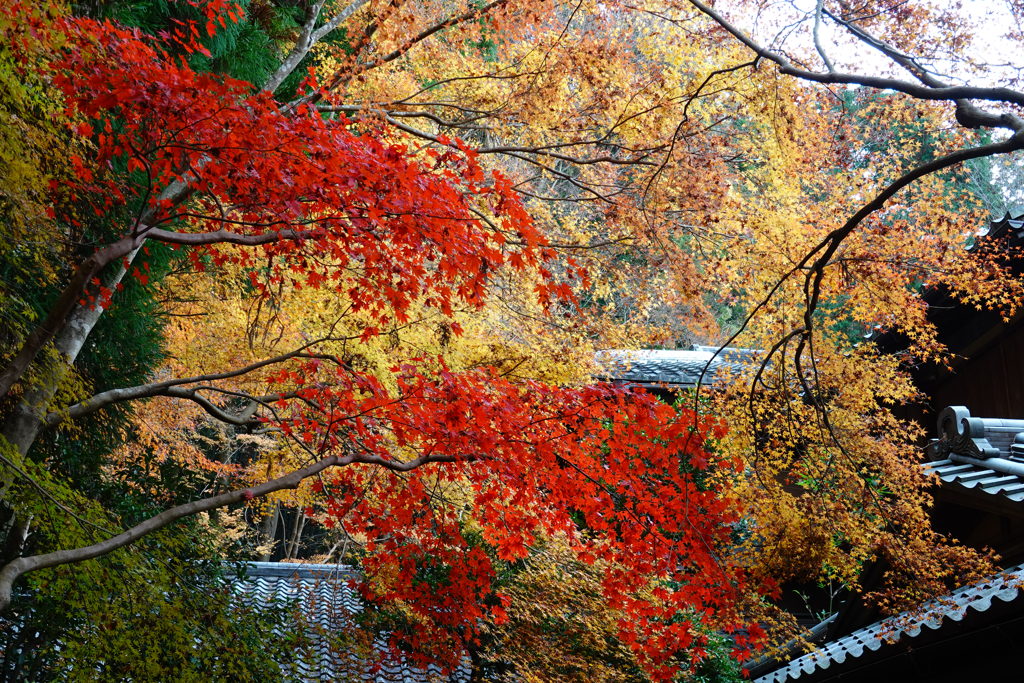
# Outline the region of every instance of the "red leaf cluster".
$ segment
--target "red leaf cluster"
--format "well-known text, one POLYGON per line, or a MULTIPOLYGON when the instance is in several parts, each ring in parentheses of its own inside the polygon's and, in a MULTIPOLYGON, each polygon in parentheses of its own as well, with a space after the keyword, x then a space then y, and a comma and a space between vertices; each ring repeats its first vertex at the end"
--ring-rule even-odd
POLYGON ((475 639, 481 618, 501 618, 501 600, 493 600, 495 569, 484 544, 503 560, 521 559, 539 535, 563 534, 581 556, 609 567, 603 584, 606 600, 633 618, 621 624, 622 634, 656 675, 670 676, 669 659, 695 643, 694 624, 677 619, 679 614, 713 615, 716 628, 745 629, 735 612, 739 591, 757 590, 728 555, 738 506, 717 488, 704 485, 708 467, 723 475, 737 466, 719 459, 705 444, 723 425, 668 406, 644 393, 609 385, 562 388, 534 382, 512 383, 489 368, 456 373, 426 362, 395 367, 398 393, 388 392, 378 380, 341 367, 334 377, 297 373, 288 378, 310 388, 309 401, 320 407, 313 413, 297 406, 279 425, 314 446, 319 456, 341 451, 351 453, 353 461, 376 467, 349 466, 318 485, 327 517, 344 522, 347 531, 369 538, 364 567, 370 575, 391 577, 366 589, 371 600, 404 602, 422 621, 407 637, 415 649, 456 654, 475 639), (468 499, 447 500, 449 487, 471 492, 468 499), (466 514, 480 524, 479 535, 467 530, 466 514))
MULTIPOLYGON (((298 286, 337 287, 361 308, 383 319, 403 319, 412 299, 419 297, 448 314, 456 302, 479 307, 490 275, 506 264, 522 269, 548 257, 543 240, 503 175, 483 172, 473 155, 452 147, 440 155, 415 158, 401 146, 384 142, 375 131, 354 132, 345 117, 325 118, 307 104, 281 105, 266 92, 254 93, 248 83, 192 70, 130 31, 84 19, 68 21, 69 46, 57 62, 55 80, 73 112, 87 117, 96 147, 95 159, 73 159, 79 181, 69 194, 76 203, 91 202, 97 215, 121 205, 145 202, 146 213, 134 230, 156 240, 201 247, 190 252, 197 267, 235 262, 253 269, 252 285, 264 291, 286 281, 298 286), (187 186, 187 202, 160 189, 187 186), (254 246, 243 251, 226 245, 254 246)), ((571 296, 566 288, 558 287, 554 295, 571 296)))

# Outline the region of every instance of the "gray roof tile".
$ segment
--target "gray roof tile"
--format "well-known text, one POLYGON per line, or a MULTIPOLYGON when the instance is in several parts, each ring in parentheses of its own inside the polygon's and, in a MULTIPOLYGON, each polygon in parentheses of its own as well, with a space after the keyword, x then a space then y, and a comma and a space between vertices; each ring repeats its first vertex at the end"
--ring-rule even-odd
MULTIPOLYGON (((353 624, 352 616, 363 609, 363 602, 353 586, 361 575, 354 567, 336 565, 253 562, 246 565, 246 577, 235 583, 235 590, 240 596, 267 607, 277 606, 282 601, 295 601, 307 627, 310 646, 300 654, 295 665, 283 673, 289 681, 335 681, 377 683, 438 683, 444 681, 462 683, 469 680, 468 666, 462 666, 450 676, 443 676, 439 667, 431 666, 424 670, 405 663, 371 662, 332 643, 332 635, 353 624)), ((373 644, 379 655, 385 651, 387 637, 380 635, 373 644)))
POLYGON ((617 349, 600 351, 594 354, 602 377, 610 381, 637 384, 644 386, 666 385, 678 387, 694 387, 698 385, 713 385, 730 371, 751 362, 756 356, 756 352, 748 350, 699 346, 691 350, 627 350, 617 349))
POLYGON ((934 461, 925 465, 925 473, 933 473, 947 486, 958 486, 1002 496, 1016 502, 1024 501, 1024 460, 1021 456, 1024 451, 1024 420, 973 417, 965 406, 949 406, 940 413, 937 426, 938 438, 929 445, 928 452, 934 461))
POLYGON ((944 485, 953 486, 959 486, 1001 496, 1016 502, 1024 502, 1024 477, 995 471, 979 465, 955 462, 948 458, 943 460, 924 464, 925 473, 937 475, 944 485))

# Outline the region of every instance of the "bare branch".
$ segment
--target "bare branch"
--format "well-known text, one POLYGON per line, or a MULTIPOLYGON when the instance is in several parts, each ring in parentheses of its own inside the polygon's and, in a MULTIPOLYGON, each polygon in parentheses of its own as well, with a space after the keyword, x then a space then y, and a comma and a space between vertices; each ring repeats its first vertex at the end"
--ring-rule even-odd
POLYGON ((829 72, 835 72, 833 64, 827 55, 820 41, 820 27, 823 10, 823 0, 817 0, 814 13, 813 40, 815 47, 824 64, 829 72))
POLYGON ((323 235, 323 231, 302 231, 291 229, 285 229, 249 235, 223 230, 195 233, 185 233, 160 229, 153 229, 147 234, 148 238, 165 243, 192 246, 226 243, 248 246, 256 246, 283 241, 296 241, 318 237, 323 235))
MULTIPOLYGON (((1024 120, 1014 114, 986 112, 970 104, 969 100, 982 100, 1019 106, 1024 106, 1024 93, 1005 87, 952 86, 944 84, 929 76, 918 66, 912 71, 923 83, 916 83, 896 78, 834 72, 817 72, 796 67, 784 56, 761 45, 708 5, 700 0, 689 0, 692 5, 715 22, 760 57, 775 63, 779 68, 780 73, 816 83, 858 85, 879 89, 893 90, 920 99, 936 101, 951 101, 957 104, 958 121, 967 128, 990 127, 1005 128, 1016 132, 1024 129, 1024 120)), ((903 67, 898 54, 892 51, 888 56, 903 67)), ((904 62, 910 59, 902 56, 904 62)))
MULTIPOLYGON (((205 399, 195 396, 195 389, 181 389, 182 385, 214 381, 242 376, 263 368, 297 358, 317 358, 327 360, 336 360, 333 356, 305 353, 307 349, 328 339, 324 338, 309 343, 296 350, 228 371, 166 380, 138 386, 114 389, 102 392, 62 410, 49 413, 44 420, 47 426, 53 427, 67 420, 73 420, 96 412, 116 403, 158 396, 183 398, 198 401, 208 412, 212 412, 203 402, 210 403, 205 399)), ((228 416, 218 409, 210 414, 224 421, 238 424, 235 419, 228 416)), ((273 394, 266 397, 250 397, 254 400, 271 400, 280 394, 273 394)))
POLYGON ((477 459, 472 456, 426 455, 407 461, 400 461, 388 459, 378 456, 365 456, 356 456, 353 461, 364 464, 372 464, 397 472, 408 472, 430 463, 439 463, 463 461, 471 461, 477 459))
POLYGON ((264 89, 272 93, 276 91, 317 43, 334 30, 366 4, 368 0, 355 0, 322 25, 318 30, 315 27, 326 0, 319 0, 309 6, 303 26, 298 39, 286 58, 266 83, 264 89))

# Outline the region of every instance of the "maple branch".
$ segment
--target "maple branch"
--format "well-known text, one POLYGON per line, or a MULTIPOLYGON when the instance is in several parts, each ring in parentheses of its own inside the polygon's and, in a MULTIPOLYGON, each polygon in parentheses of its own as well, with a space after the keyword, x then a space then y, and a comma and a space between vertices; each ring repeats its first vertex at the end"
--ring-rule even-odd
MULTIPOLYGON (((183 390, 182 385, 216 381, 242 376, 263 368, 298 358, 337 361, 335 356, 306 352, 312 347, 326 341, 337 341, 336 337, 327 336, 311 341, 292 351, 227 371, 166 380, 132 387, 118 388, 102 392, 59 411, 53 411, 44 417, 44 423, 50 427, 94 413, 116 403, 159 396, 188 399, 197 402, 209 413, 222 421, 241 426, 252 423, 251 418, 245 419, 230 415, 195 392, 201 389, 224 391, 215 387, 198 387, 183 390)), ((260 397, 244 395, 250 400, 262 403, 282 397, 292 397, 293 392, 277 392, 260 397)))
POLYGON ((283 401, 287 399, 299 398, 301 395, 299 390, 272 393, 259 396, 254 396, 246 392, 228 390, 212 386, 199 386, 189 389, 185 389, 178 387, 172 387, 156 395, 189 400, 197 404, 212 417, 222 422, 240 427, 254 427, 261 424, 261 420, 254 416, 260 405, 269 409, 271 401, 283 401), (247 401, 248 405, 237 414, 230 413, 197 392, 210 391, 237 398, 247 401))
POLYGON ((825 66, 829 72, 835 72, 834 67, 821 44, 819 34, 822 14, 824 9, 823 4, 824 0, 817 0, 814 12, 814 22, 812 34, 815 47, 825 66))
POLYGON ((811 318, 818 302, 825 268, 844 240, 869 216, 882 208, 889 199, 916 180, 969 160, 1024 150, 1024 128, 1011 137, 1000 142, 956 151, 916 167, 893 181, 869 202, 863 206, 840 227, 826 235, 800 262, 790 273, 807 266, 816 253, 821 252, 811 265, 805 287, 807 305, 804 316, 805 326, 808 330, 812 327, 811 318))
MULTIPOLYGON (((160 396, 194 401, 212 416, 226 423, 241 426, 254 424, 253 416, 244 414, 236 416, 228 413, 197 393, 202 390, 213 391, 224 391, 215 387, 203 386, 186 389, 176 385, 218 378, 211 375, 110 390, 95 395, 64 410, 51 412, 44 419, 46 426, 51 427, 92 414, 117 403, 160 396)), ((277 392, 258 397, 235 392, 233 394, 255 402, 262 403, 283 398, 292 398, 297 394, 293 392, 277 392)), ((222 376, 234 376, 241 373, 222 373, 222 376)))
MULTIPOLYGON (((858 39, 880 52, 910 73, 927 87, 940 90, 952 87, 930 73, 913 58, 871 34, 866 30, 842 19, 826 9, 823 12, 834 21, 845 28, 858 39)), ((1017 131, 1024 129, 1024 121, 1012 114, 999 115, 984 111, 972 103, 970 99, 986 99, 988 98, 969 96, 953 98, 956 102, 956 120, 965 128, 994 127, 1002 127, 1017 131)), ((1024 101, 1024 94, 1005 88, 993 90, 1004 90, 1011 94, 1009 99, 1003 98, 999 101, 1022 104, 1014 101, 1012 94, 1017 95, 1024 101)))
POLYGON ((826 8, 822 8, 821 12, 851 33, 854 37, 880 52, 895 62, 924 84, 933 87, 941 87, 945 85, 932 75, 911 56, 902 52, 871 34, 866 30, 838 16, 826 8))
MULTIPOLYGON (((553 175, 558 177, 586 193, 593 195, 593 199, 603 201, 609 204, 614 204, 612 197, 621 193, 622 189, 617 189, 617 191, 610 194, 599 192, 591 185, 581 182, 567 173, 542 163, 539 161, 523 154, 514 152, 506 152, 507 155, 525 162, 530 163, 553 175)), ((574 198, 560 198, 552 197, 551 200, 560 199, 563 201, 574 201, 574 198)), ((517 190, 522 194, 539 198, 537 195, 533 195, 522 190, 517 190)))
MULTIPOLYGON (((580 243, 554 242, 546 242, 545 246, 553 249, 574 250, 588 250, 611 246, 633 241, 637 238, 633 235, 626 235, 619 237, 609 238, 584 244, 580 243)), ((507 231, 497 225, 485 214, 470 207, 471 212, 492 229, 505 235, 512 235, 507 231)), ((518 246, 528 246, 526 241, 514 239, 508 239, 506 243, 518 246)))
POLYGON ((218 406, 198 393, 201 389, 210 389, 210 387, 199 387, 188 389, 177 387, 171 387, 158 394, 152 394, 173 398, 179 398, 193 401, 212 417, 226 424, 242 427, 259 424, 259 420, 254 418, 254 413, 259 404, 268 401, 269 397, 249 397, 251 408, 247 408, 237 415, 233 415, 218 406))
POLYGON ((16 558, 0 569, 0 613, 4 613, 10 604, 13 584, 19 577, 29 572, 49 567, 80 562, 102 556, 133 543, 141 538, 183 518, 229 505, 243 502, 281 490, 296 489, 302 481, 332 467, 349 465, 355 460, 355 456, 333 456, 326 457, 315 463, 259 485, 244 489, 238 489, 215 496, 179 505, 164 511, 114 536, 88 546, 51 552, 38 555, 16 558))
MULTIPOLYGON (((474 152, 481 155, 497 154, 510 156, 558 173, 525 155, 545 156, 577 165, 588 165, 605 163, 615 165, 638 165, 657 166, 655 162, 645 160, 648 155, 660 150, 663 146, 646 149, 642 155, 634 159, 622 159, 607 155, 591 158, 581 158, 555 152, 550 150, 557 148, 594 145, 601 144, 604 140, 598 139, 532 147, 512 146, 496 146, 476 148, 474 152)), ((452 146, 441 141, 438 136, 405 124, 394 118, 394 112, 382 112, 385 116, 385 120, 393 126, 416 137, 447 146, 452 146)), ((564 176, 567 180, 570 176, 564 176)))
POLYGON ((420 111, 388 111, 389 115, 396 118, 422 118, 433 122, 440 127, 464 129, 467 130, 490 130, 487 126, 474 125, 474 122, 487 117, 487 114, 478 114, 463 121, 459 121, 444 119, 430 112, 420 111))
POLYGON ((395 472, 408 472, 430 463, 445 463, 462 461, 466 462, 476 460, 476 456, 431 455, 427 454, 409 461, 398 461, 376 456, 365 455, 361 456, 353 456, 353 462, 376 465, 395 472))
POLYGON ((323 231, 304 231, 289 229, 249 235, 222 229, 217 231, 194 233, 184 233, 160 229, 153 229, 147 234, 148 238, 164 243, 191 246, 225 243, 247 246, 256 246, 288 240, 297 241, 315 238, 323 235, 323 231))
POLYGON ((409 39, 399 47, 375 61, 370 68, 374 68, 399 58, 414 45, 445 29, 471 20, 507 3, 509 0, 494 0, 489 3, 469 10, 464 13, 436 23, 409 39))
POLYGON ((319 0, 308 7, 305 20, 298 38, 286 58, 268 80, 264 87, 269 93, 274 93, 302 61, 313 47, 324 37, 353 15, 359 9, 366 4, 368 0, 355 0, 322 25, 319 29, 315 28, 326 0, 319 0))

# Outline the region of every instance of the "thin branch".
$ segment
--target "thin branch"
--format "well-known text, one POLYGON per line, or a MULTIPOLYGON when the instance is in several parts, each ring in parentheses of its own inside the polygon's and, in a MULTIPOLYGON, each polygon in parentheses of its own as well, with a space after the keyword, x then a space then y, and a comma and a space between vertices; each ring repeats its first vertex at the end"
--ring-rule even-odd
MULTIPOLYGON (((957 102, 958 106, 958 122, 967 127, 998 127, 1015 131, 1024 130, 1024 120, 1015 115, 1006 113, 998 114, 984 111, 970 105, 969 100, 980 100, 1024 106, 1024 92, 1002 87, 950 86, 934 81, 931 86, 927 82, 915 83, 897 78, 833 72, 816 72, 794 66, 786 57, 761 45, 708 5, 700 0, 689 0, 692 5, 711 19, 758 56, 777 64, 780 73, 813 82, 828 84, 860 85, 883 90, 893 90, 924 100, 957 102), (966 109, 961 116, 961 108, 966 109)), ((890 55, 897 64, 900 60, 890 55)), ((917 78, 921 78, 922 74, 916 73, 917 78)))
POLYGON ((196 246, 225 243, 235 244, 245 246, 256 246, 283 241, 298 241, 315 238, 323 235, 323 230, 311 231, 303 231, 291 229, 285 229, 249 235, 234 232, 227 230, 193 233, 185 233, 160 229, 152 229, 147 236, 155 241, 186 246, 196 246))
POLYGON ((817 253, 822 252, 812 265, 805 287, 807 306, 804 317, 806 329, 811 329, 811 317, 817 305, 825 268, 844 240, 869 216, 882 208, 886 202, 904 188, 919 179, 958 164, 974 159, 1015 152, 1024 149, 1024 129, 1006 140, 973 148, 959 150, 916 167, 895 180, 849 218, 843 226, 831 232, 801 260, 798 269, 806 267, 817 253))
MULTIPOLYGON (((334 356, 306 353, 305 350, 327 339, 319 339, 290 352, 259 361, 246 366, 228 371, 167 380, 131 387, 112 389, 95 395, 71 406, 64 410, 51 412, 43 420, 50 427, 94 413, 116 403, 159 396, 177 397, 197 401, 209 412, 209 408, 194 393, 197 389, 181 389, 181 385, 209 382, 242 376, 263 368, 297 358, 336 360, 334 356)), ((235 422, 214 412, 214 416, 227 422, 235 422)), ((256 397, 250 397, 254 400, 270 400, 256 397)))
POLYGON ((0 613, 4 612, 10 604, 13 583, 21 576, 29 572, 45 568, 79 562, 99 557, 133 543, 141 538, 183 518, 229 505, 239 503, 282 490, 297 488, 302 481, 332 467, 349 465, 356 460, 355 456, 341 456, 333 455, 324 458, 313 464, 254 487, 234 490, 215 496, 179 505, 164 511, 136 525, 121 533, 91 545, 78 548, 55 551, 38 555, 16 558, 0 570, 0 613))
POLYGON ((812 34, 815 47, 824 64, 829 72, 834 72, 835 68, 826 53, 820 41, 820 27, 823 10, 823 0, 817 0, 814 15, 814 22, 812 34))

